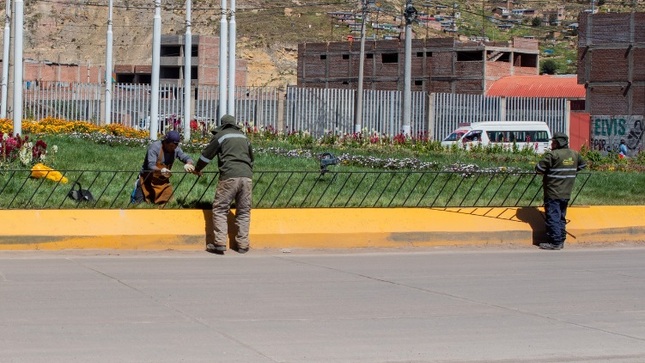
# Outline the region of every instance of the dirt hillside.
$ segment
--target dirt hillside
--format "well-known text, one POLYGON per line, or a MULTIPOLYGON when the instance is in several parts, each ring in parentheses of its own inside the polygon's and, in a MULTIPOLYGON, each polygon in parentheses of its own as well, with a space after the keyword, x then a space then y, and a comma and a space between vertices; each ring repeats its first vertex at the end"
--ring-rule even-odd
MULTIPOLYGON (((297 44, 304 42, 335 41, 345 40, 350 33, 348 26, 332 19, 328 12, 353 11, 358 13, 360 1, 337 0, 322 1, 290 0, 237 0, 236 18, 238 41, 237 56, 248 61, 248 84, 252 86, 283 86, 296 83, 297 44)), ((25 40, 24 57, 36 60, 69 63, 104 65, 108 9, 108 0, 57 0, 47 1, 25 0, 25 40)), ((113 48, 115 64, 151 64, 154 3, 149 0, 114 0, 113 23, 113 48)), ((192 0, 192 34, 219 35, 221 13, 219 0, 192 0)), ((185 0, 163 0, 161 8, 162 34, 183 34, 185 30, 185 0)), ((380 23, 401 24, 401 12, 406 0, 366 1, 372 6, 372 18, 380 23)), ((444 11, 461 13, 462 29, 478 33, 476 21, 480 19, 481 1, 453 1, 454 9, 443 7, 444 11), (466 25, 469 15, 476 23, 466 25)), ((439 29, 426 27, 417 31, 417 37, 447 36, 439 29)), ((414 1, 420 11, 437 14, 440 10, 428 6, 434 2, 414 1)), ((486 6, 491 9, 496 6, 505 6, 507 1, 487 1, 486 6)), ((567 2, 568 6, 580 8, 586 6, 577 2, 567 2)), ((1 8, 0 16, 4 17, 4 7, 1 8)))

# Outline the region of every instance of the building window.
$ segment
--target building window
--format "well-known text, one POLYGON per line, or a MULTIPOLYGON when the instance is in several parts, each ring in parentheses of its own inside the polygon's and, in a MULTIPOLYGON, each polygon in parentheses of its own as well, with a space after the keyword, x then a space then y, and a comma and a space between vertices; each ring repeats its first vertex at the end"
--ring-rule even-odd
POLYGON ((349 54, 343 54, 342 57, 342 59, 347 60, 350 58, 349 54))
POLYGON ((372 53, 368 53, 367 55, 366 53, 366 59, 373 59, 374 55, 372 53))
POLYGON ((421 80, 415 80, 414 82, 415 86, 421 86, 423 85, 423 81, 421 80))
POLYGON ((160 56, 163 57, 177 57, 181 56, 181 46, 177 45, 178 46, 172 46, 164 45, 160 47, 160 56))
POLYGON ((424 53, 422 52, 417 52, 416 55, 418 57, 423 57, 424 55, 424 53))
POLYGON ((457 61, 483 61, 483 52, 481 51, 458 51, 457 54, 457 61))
POLYGON ((320 57, 321 60, 326 60, 327 57, 326 54, 321 54, 320 57))
POLYGON ((531 54, 516 54, 518 53, 514 54, 514 59, 515 57, 514 64, 515 66, 526 67, 532 67, 536 68, 538 66, 537 63, 537 55, 531 54))
POLYGON ((488 57, 488 61, 505 62, 510 62, 510 57, 511 53, 509 52, 501 52, 503 53, 489 51, 487 57, 488 57))
POLYGON ((433 55, 433 53, 431 52, 426 52, 426 57, 432 57, 433 55))
POLYGON ((133 75, 135 74, 117 74, 116 78, 116 82, 119 83, 134 83, 135 76, 133 75))
POLYGON ((160 67, 160 78, 169 79, 180 79, 180 67, 160 67))
POLYGON ((382 55, 382 63, 398 63, 398 53, 385 53, 383 54, 382 55))

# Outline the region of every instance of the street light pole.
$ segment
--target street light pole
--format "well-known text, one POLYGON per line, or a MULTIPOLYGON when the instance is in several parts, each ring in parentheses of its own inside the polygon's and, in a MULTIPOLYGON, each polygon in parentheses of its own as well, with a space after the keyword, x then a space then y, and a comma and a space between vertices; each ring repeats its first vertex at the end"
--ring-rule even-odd
POLYGON ((189 141, 190 137, 191 99, 192 64, 192 32, 191 28, 192 8, 192 0, 186 0, 185 4, 186 10, 186 15, 185 20, 186 24, 184 48, 184 104, 183 137, 183 141, 189 141))
POLYGON ((113 11, 113 0, 109 0, 106 40, 106 58, 105 81, 105 117, 104 124, 111 124, 112 102, 112 73, 113 43, 112 15, 113 11))
POLYGON ((153 141, 158 139, 159 127, 159 119, 158 115, 159 107, 159 100, 160 64, 161 27, 161 0, 155 0, 155 12, 153 22, 153 33, 152 66, 151 89, 151 100, 150 123, 150 137, 153 141))
POLYGON ((22 118, 23 76, 23 44, 24 30, 23 26, 24 22, 24 0, 17 0, 14 2, 15 8, 15 18, 14 59, 14 73, 13 104, 13 131, 14 135, 22 134, 22 118))
POLYGON ((366 35, 365 24, 367 9, 366 0, 362 0, 362 17, 361 30, 360 53, 359 66, 358 83, 356 92, 354 116, 354 129, 355 133, 360 133, 362 129, 363 98, 364 67, 365 49, 365 41, 366 35))
POLYGON ((412 5, 412 0, 407 0, 406 8, 404 12, 406 22, 405 35, 405 54, 404 77, 403 109, 402 133, 409 137, 411 130, 411 42, 412 38, 411 23, 415 20, 417 13, 416 9, 412 5))
POLYGON ((227 54, 228 51, 227 46, 228 35, 227 18, 227 6, 228 0, 221 0, 221 9, 219 49, 219 112, 217 121, 219 122, 223 116, 227 114, 227 67, 228 69, 227 54))
POLYGON ((235 16, 236 8, 236 4, 235 0, 230 0, 230 13, 228 39, 228 85, 227 108, 227 114, 235 116, 235 103, 236 63, 235 59, 236 55, 236 21, 235 16))
POLYGON ((9 65, 10 39, 10 35, 11 9, 10 0, 6 0, 6 5, 5 22, 3 44, 3 56, 2 79, 2 96, 0 112, 0 118, 6 118, 7 114, 7 93, 8 87, 9 65))

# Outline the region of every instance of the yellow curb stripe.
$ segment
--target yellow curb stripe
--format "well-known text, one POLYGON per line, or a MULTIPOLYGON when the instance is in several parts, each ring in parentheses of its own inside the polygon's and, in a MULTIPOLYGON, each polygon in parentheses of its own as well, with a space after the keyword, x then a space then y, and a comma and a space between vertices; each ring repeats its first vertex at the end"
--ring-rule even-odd
MULTIPOLYGON (((349 208, 345 209, 258 209, 252 211, 250 240, 253 248, 330 248, 397 247, 526 244, 530 245, 544 229, 542 210, 535 208, 454 208, 436 209, 414 208, 374 209, 349 208)), ((211 210, 138 210, 1 210, 0 215, 3 225, 0 237, 0 250, 118 249, 139 250, 203 250, 207 240, 212 237, 211 210)), ((645 206, 611 206, 607 207, 570 207, 567 216, 569 237, 566 243, 579 243, 645 241, 645 206)))

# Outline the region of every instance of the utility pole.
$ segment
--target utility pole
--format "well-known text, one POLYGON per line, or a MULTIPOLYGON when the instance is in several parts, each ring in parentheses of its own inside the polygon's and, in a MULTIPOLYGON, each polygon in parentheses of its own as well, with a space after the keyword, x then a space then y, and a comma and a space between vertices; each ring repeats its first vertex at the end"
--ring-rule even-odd
POLYGON ((192 60, 192 32, 191 28, 192 8, 192 0, 185 0, 186 13, 185 22, 186 23, 184 51, 184 108, 183 131, 183 141, 189 141, 190 139, 191 100, 192 60))
POLYGON ((485 15, 485 0, 482 0, 482 35, 482 40, 486 38, 485 27, 485 21, 486 23, 485 15))
POLYGON ((235 18, 236 4, 236 0, 230 0, 230 9, 229 30, 228 34, 229 38, 228 45, 228 95, 227 100, 228 104, 227 109, 227 114, 235 116, 235 91, 236 69, 236 63, 235 59, 236 55, 236 22, 235 18))
POLYGON ((362 129, 363 98, 364 69, 365 47, 366 30, 365 25, 367 10, 366 0, 362 0, 362 17, 361 30, 360 53, 359 66, 358 83, 355 98, 354 121, 354 129, 355 133, 360 133, 362 129))
POLYGON ((412 22, 416 19, 417 13, 416 9, 412 6, 412 0, 407 0, 407 2, 404 13, 406 22, 405 33, 405 55, 404 82, 403 105, 403 114, 402 131, 404 135, 409 136, 411 131, 411 43, 412 33, 411 28, 412 22))
POLYGON ((105 115, 104 124, 111 124, 112 102, 112 80, 113 36, 112 22, 113 0, 109 0, 108 16, 106 40, 106 71, 105 86, 105 115))
POLYGON ((1 88, 2 96, 0 112, 0 118, 7 118, 7 100, 9 68, 10 50, 10 37, 11 9, 10 0, 6 0, 6 6, 5 21, 3 43, 3 57, 2 80, 2 90, 1 88))
POLYGON ((14 135, 22 134, 22 102, 23 67, 23 57, 24 17, 24 0, 17 0, 14 2, 15 8, 15 28, 14 32, 15 36, 14 41, 14 78, 13 101, 14 105, 13 114, 13 131, 14 135))
MULTIPOLYGON (((154 141, 158 139, 159 127, 159 99, 160 63, 161 26, 161 0, 155 0, 155 12, 153 20, 153 38, 152 61, 151 94, 150 127, 150 138, 154 141)), ((106 75, 108 71, 106 68, 106 75)))
POLYGON ((223 116, 227 114, 226 110, 227 104, 227 70, 228 66, 227 57, 227 44, 228 38, 227 15, 227 4, 228 0, 221 0, 221 9, 219 49, 219 110, 217 122, 219 122, 223 116))

